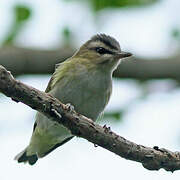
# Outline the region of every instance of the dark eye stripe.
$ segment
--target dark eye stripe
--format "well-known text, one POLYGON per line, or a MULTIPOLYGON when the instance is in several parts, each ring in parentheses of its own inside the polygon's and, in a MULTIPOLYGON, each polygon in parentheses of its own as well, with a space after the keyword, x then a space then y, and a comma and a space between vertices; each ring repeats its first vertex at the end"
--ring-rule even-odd
POLYGON ((93 51, 94 49, 97 53, 102 54, 113 54, 113 52, 102 47, 94 47, 96 48, 92 48, 93 51))

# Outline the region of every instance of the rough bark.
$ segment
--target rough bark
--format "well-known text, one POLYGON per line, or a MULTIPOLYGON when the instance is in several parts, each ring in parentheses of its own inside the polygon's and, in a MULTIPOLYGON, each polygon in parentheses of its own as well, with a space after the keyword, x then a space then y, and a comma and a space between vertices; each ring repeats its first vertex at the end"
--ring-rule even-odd
POLYGON ((0 91, 13 100, 17 102, 21 102, 42 113, 48 117, 52 119, 52 121, 56 121, 64 126, 70 130, 72 134, 86 139, 91 142, 108 150, 124 158, 142 163, 145 168, 149 170, 158 170, 162 168, 168 171, 174 171, 180 169, 180 152, 173 152, 163 148, 159 149, 156 145, 152 148, 143 146, 132 142, 122 137, 111 131, 111 129, 105 126, 101 127, 100 125, 96 124, 91 120, 77 113, 71 109, 71 106, 62 104, 60 101, 51 96, 32 87, 26 85, 14 79, 10 72, 9 72, 2 66, 0 66, 0 91))
MULTIPOLYGON (((40 74, 53 73, 55 64, 63 61, 67 58, 71 56, 75 52, 72 48, 68 48, 68 47, 55 50, 37 50, 15 47, 4 46, 0 50, 0 64, 4 66, 11 71, 14 75, 29 74, 40 74)), ((115 71, 114 76, 121 78, 131 78, 141 80, 156 79, 169 78, 177 80, 180 80, 180 53, 171 57, 155 59, 150 59, 142 58, 134 56, 123 61, 120 67, 115 71)))

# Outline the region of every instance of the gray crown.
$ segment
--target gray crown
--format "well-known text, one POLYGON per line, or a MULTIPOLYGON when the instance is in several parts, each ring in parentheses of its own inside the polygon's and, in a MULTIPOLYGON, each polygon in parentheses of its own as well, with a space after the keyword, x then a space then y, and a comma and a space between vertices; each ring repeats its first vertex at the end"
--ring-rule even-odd
POLYGON ((120 45, 118 41, 114 38, 108 35, 104 34, 96 34, 98 35, 94 35, 90 40, 91 41, 99 41, 103 43, 109 47, 116 50, 120 50, 120 45))

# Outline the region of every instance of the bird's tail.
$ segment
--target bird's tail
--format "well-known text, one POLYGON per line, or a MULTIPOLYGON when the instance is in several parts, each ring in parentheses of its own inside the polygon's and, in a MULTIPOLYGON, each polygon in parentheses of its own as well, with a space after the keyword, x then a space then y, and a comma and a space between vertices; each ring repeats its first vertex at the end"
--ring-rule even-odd
POLYGON ((19 164, 20 163, 22 162, 27 163, 27 161, 30 165, 34 165, 38 159, 38 156, 36 154, 28 156, 27 155, 27 148, 15 156, 14 160, 17 160, 19 164))

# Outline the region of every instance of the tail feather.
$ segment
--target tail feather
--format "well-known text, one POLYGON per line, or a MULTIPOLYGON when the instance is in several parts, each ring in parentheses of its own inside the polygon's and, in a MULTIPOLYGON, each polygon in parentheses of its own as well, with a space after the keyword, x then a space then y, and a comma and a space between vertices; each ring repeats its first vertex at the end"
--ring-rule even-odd
MULTIPOLYGON (((21 162, 27 163, 27 161, 30 165, 34 165, 37 162, 38 158, 38 156, 42 158, 43 157, 45 156, 60 146, 72 139, 75 136, 71 136, 67 138, 62 141, 61 142, 51 146, 51 148, 47 146, 49 149, 46 148, 45 151, 46 149, 46 151, 42 153, 42 151, 38 151, 38 153, 37 151, 38 155, 34 152, 35 153, 31 155, 27 155, 27 149, 29 153, 29 151, 28 149, 30 148, 28 148, 24 149, 24 150, 15 156, 14 160, 17 160, 19 164, 20 163, 23 163, 21 162)), ((43 147, 45 148, 45 146, 43 147)))
POLYGON ((26 149, 24 150, 18 154, 16 155, 14 159, 18 161, 18 163, 24 162, 24 163, 28 162, 30 165, 34 165, 38 159, 37 155, 36 154, 29 156, 27 156, 26 151, 26 149))

